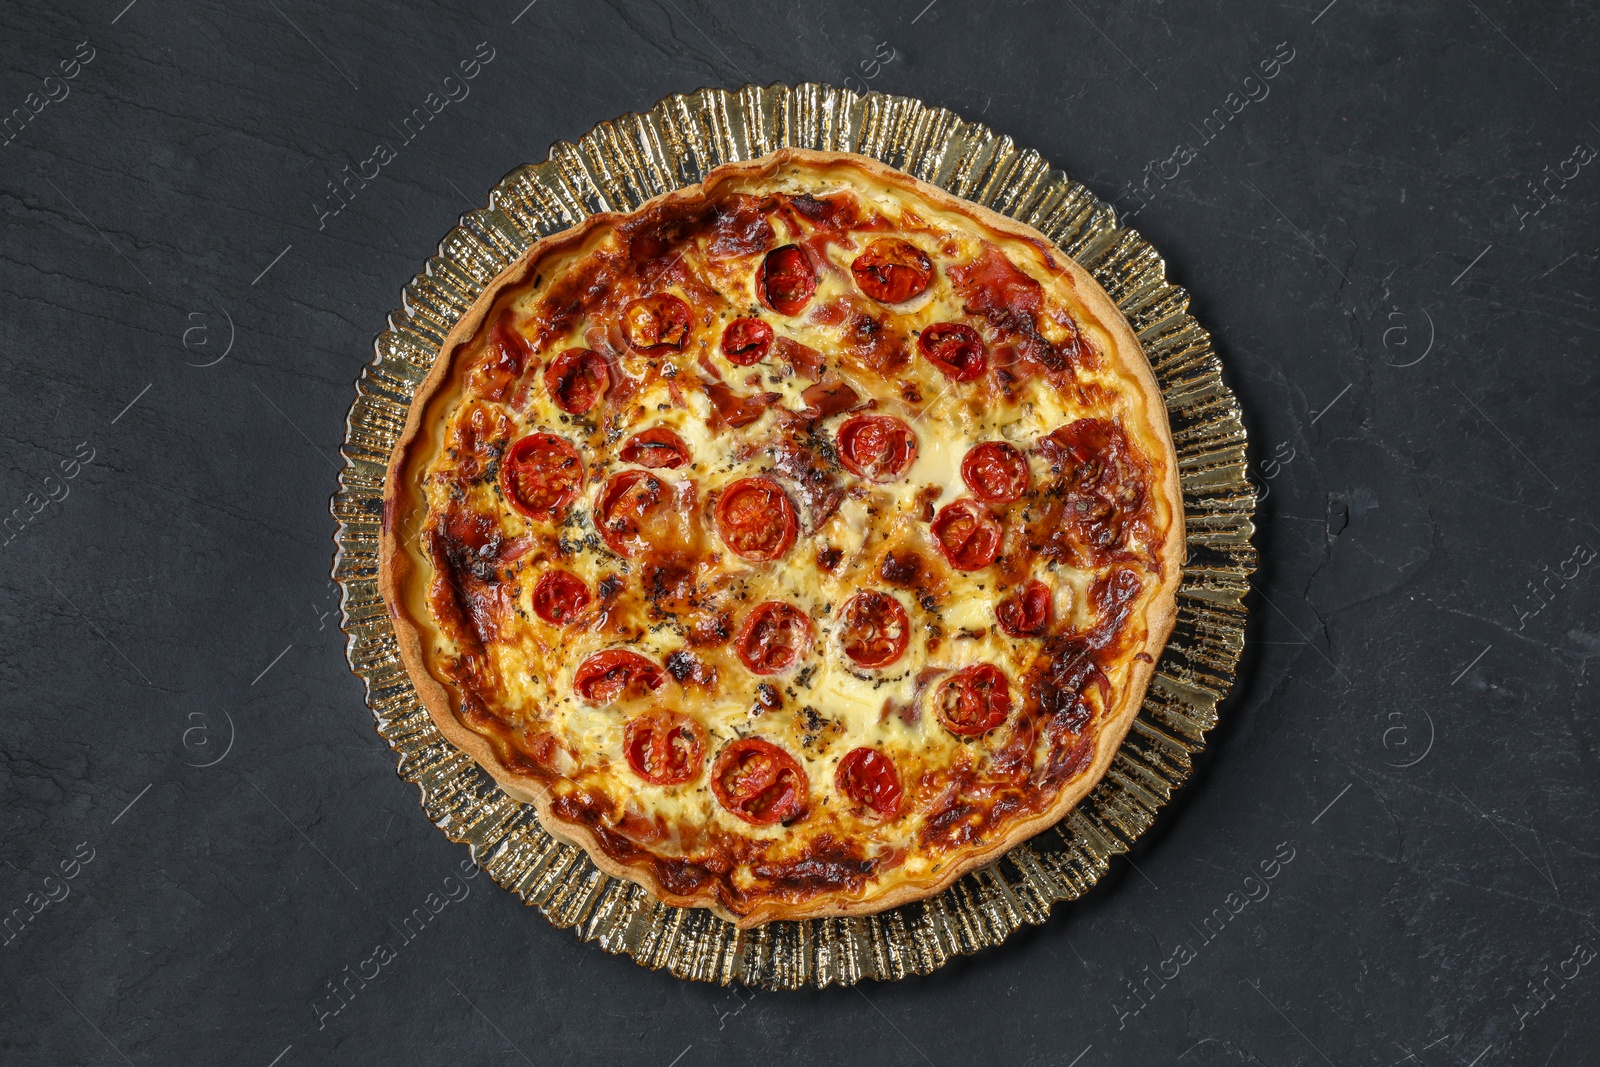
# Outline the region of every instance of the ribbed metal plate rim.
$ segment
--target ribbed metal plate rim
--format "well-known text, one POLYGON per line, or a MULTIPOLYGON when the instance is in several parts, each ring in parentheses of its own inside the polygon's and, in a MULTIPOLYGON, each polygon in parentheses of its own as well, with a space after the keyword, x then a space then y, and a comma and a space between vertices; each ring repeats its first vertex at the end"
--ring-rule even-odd
POLYGON ((340 584, 347 653, 384 740, 398 753, 400 776, 418 786, 427 816, 502 885, 584 940, 686 979, 788 989, 930 973, 955 956, 992 946, 1090 888, 1147 828, 1188 775, 1234 679, 1243 644, 1256 496, 1246 477, 1246 433, 1209 336, 1188 313, 1188 295, 1168 281, 1160 254, 1089 191, 1032 151, 954 113, 908 98, 803 83, 672 95, 649 110, 600 124, 576 142, 554 144, 546 161, 514 170, 492 190, 487 207, 464 216, 403 294, 357 383, 332 510, 338 524, 333 578, 340 584), (540 237, 568 228, 595 211, 627 211, 654 195, 693 183, 721 163, 756 158, 785 146, 861 153, 1037 228, 1091 272, 1129 318, 1161 385, 1179 454, 1189 553, 1174 630, 1133 727, 1099 786, 1061 823, 929 900, 870 917, 773 923, 745 932, 705 911, 662 905, 636 884, 606 876, 580 849, 559 842, 437 731, 408 679, 376 581, 384 472, 416 388, 431 367, 449 330, 495 276, 540 237))

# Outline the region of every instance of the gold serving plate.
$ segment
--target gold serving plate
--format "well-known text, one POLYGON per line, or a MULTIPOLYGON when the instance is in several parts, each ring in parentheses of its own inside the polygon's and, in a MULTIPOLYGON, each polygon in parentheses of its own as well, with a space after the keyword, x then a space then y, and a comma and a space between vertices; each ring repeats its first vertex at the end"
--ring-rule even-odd
POLYGON ((405 291, 359 380, 342 451, 345 463, 331 508, 338 525, 333 576, 340 584, 349 662, 364 682, 380 736, 399 754, 399 775, 419 786, 426 815, 499 883, 581 938, 686 979, 774 988, 818 987, 931 973, 955 956, 999 944, 1023 925, 1042 923, 1056 902, 1077 899, 1108 871, 1111 857, 1128 849, 1187 777, 1233 681, 1243 646, 1256 493, 1246 479, 1245 430, 1208 335, 1188 313, 1188 294, 1166 280, 1164 260, 1139 233, 1119 225, 1114 211, 1045 160, 984 127, 914 99, 804 83, 672 95, 648 111, 600 124, 575 143, 557 143, 546 162, 517 169, 493 188, 487 208, 466 214, 405 291), (1187 528, 1188 564, 1178 596, 1177 622, 1131 730, 1099 786, 1060 823, 928 900, 867 917, 771 923, 745 932, 704 910, 666 906, 636 884, 601 873, 582 849, 552 839, 532 810, 506 796, 486 773, 439 735, 408 678, 377 583, 379 528, 385 470, 413 396, 452 327, 496 275, 536 241, 600 211, 628 211, 654 196, 695 182, 720 163, 754 159, 785 146, 861 153, 1032 226, 1090 271, 1130 320, 1162 387, 1178 454, 1187 528))

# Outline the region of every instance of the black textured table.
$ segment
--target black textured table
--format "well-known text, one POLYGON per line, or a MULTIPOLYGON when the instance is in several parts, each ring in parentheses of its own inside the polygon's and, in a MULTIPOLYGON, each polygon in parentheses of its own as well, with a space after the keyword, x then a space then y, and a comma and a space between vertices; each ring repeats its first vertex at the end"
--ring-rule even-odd
POLYGON ((1600 656, 1596 332, 1600 17, 1585 5, 1369 4, 878 3, 581 5, 566 1, 321 7, 298 0, 193 5, 102 0, 0 9, 3 362, 0 791, 0 1062, 61 1064, 632 1063, 1399 1064, 1593 1063, 1600 1030, 1595 656, 1600 656), (1000 947, 897 984, 780 994, 683 982, 582 943, 491 883, 423 816, 346 667, 330 571, 330 498, 353 380, 402 285, 501 175, 598 122, 701 85, 844 80, 953 108, 1039 151, 1135 218, 1214 335, 1252 433, 1262 559, 1242 680, 1195 778, 1098 888, 1000 947))

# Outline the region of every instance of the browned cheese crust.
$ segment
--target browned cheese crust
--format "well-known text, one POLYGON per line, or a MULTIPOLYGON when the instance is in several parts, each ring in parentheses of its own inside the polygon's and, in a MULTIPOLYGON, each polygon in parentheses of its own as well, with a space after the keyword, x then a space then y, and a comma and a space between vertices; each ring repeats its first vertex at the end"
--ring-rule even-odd
POLYGON ((753 162, 730 164, 629 214, 602 213, 536 244, 495 279, 454 328, 414 400, 387 474, 379 578, 406 668, 438 729, 562 839, 582 847, 602 869, 678 906, 705 907, 745 928, 772 920, 871 913, 930 896, 1064 817, 1102 778, 1133 719, 1172 625, 1185 548, 1177 463, 1159 387, 1130 326, 1092 276, 1031 229, 862 156, 787 149, 753 162))

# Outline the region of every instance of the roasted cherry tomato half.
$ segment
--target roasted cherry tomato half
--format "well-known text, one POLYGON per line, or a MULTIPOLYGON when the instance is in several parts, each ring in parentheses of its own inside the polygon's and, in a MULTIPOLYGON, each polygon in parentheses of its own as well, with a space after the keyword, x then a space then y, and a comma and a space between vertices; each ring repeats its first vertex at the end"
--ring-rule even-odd
POLYGON ((864 414, 850 417, 837 430, 837 443, 840 462, 851 472, 870 481, 880 483, 888 482, 903 476, 915 461, 918 445, 917 437, 908 424, 895 416, 864 414))
POLYGON ((506 310, 499 315, 490 333, 497 357, 490 363, 494 368, 512 379, 520 376, 533 354, 532 346, 525 335, 517 328, 514 312, 506 310))
POLYGON ((676 468, 687 463, 692 458, 687 444, 671 429, 664 427, 654 427, 635 434, 625 442, 620 452, 621 461, 653 469, 676 468))
POLYGON ((621 649, 611 649, 592 654, 580 663, 574 675, 574 688, 584 700, 600 705, 610 704, 620 699, 629 699, 644 695, 660 687, 666 681, 666 673, 661 667, 639 653, 621 649))
POLYGON ((780 314, 791 316, 798 314, 810 300, 818 286, 818 275, 806 252, 797 245, 789 244, 773 250, 765 256, 758 280, 759 292, 764 303, 780 314))
POLYGON ((880 668, 895 662, 904 652, 908 644, 911 630, 907 612, 896 597, 871 589, 860 591, 847 600, 839 614, 841 647, 848 657, 858 665, 867 668, 880 668))
POLYGON ((977 445, 968 451, 961 464, 961 475, 968 488, 976 498, 987 503, 1008 504, 1020 499, 1027 491, 1031 483, 1031 475, 1026 458, 1018 449, 1006 442, 988 441, 977 445))
POLYGON ((933 275, 933 267, 927 255, 914 244, 899 238, 884 238, 873 241, 853 262, 851 269, 858 287, 873 300, 886 304, 898 304, 914 298, 927 290, 933 275))
POLYGON ((875 748, 859 747, 847 753, 838 766, 835 777, 835 785, 839 792, 868 814, 880 820, 890 819, 899 813, 902 800, 902 788, 899 775, 891 759, 875 748))
POLYGON ((918 348, 922 355, 948 377, 957 382, 968 382, 980 377, 988 367, 987 350, 978 331, 966 324, 946 322, 931 325, 922 331, 918 339, 918 348))
POLYGON ((1012 704, 1009 684, 1003 672, 991 664, 979 663, 962 669, 942 682, 935 693, 935 709, 940 722, 952 733, 965 737, 978 737, 1003 723, 1010 713, 1012 704))
POLYGON ((535 433, 520 439, 511 446, 502 461, 500 480, 502 492, 513 508, 527 517, 542 520, 553 520, 577 498, 584 485, 583 465, 577 449, 563 438, 548 433, 535 433))
POLYGON ((729 549, 742 558, 756 562, 772 561, 784 555, 793 544, 798 530, 798 518, 794 507, 778 484, 761 476, 737 480, 724 488, 713 511, 719 534, 729 549))
POLYGON ((814 637, 814 629, 810 618, 805 612, 789 604, 777 601, 769 601, 759 605, 751 611, 739 633, 735 648, 746 668, 759 675, 774 675, 791 669, 810 651, 814 637))
POLYGON ((491 328, 489 342, 485 347, 484 359, 472 369, 469 390, 493 401, 504 400, 534 358, 532 345, 516 326, 516 314, 508 309, 501 312, 491 328))
POLYGON ((549 395, 560 409, 570 414, 582 414, 592 410, 611 385, 611 374, 605 359, 594 351, 586 348, 571 348, 560 353, 545 369, 544 380, 549 395))
POLYGON ((931 531, 942 553, 952 566, 961 571, 973 571, 988 566, 998 555, 1002 537, 1001 525, 984 506, 969 498, 963 498, 940 508, 931 525, 931 531))
POLYGON ((563 625, 580 612, 592 601, 592 595, 584 582, 573 574, 563 570, 553 569, 544 573, 535 586, 532 596, 533 611, 545 622, 555 625, 563 625))
POLYGON ((682 351, 688 338, 692 321, 691 309, 681 298, 668 293, 658 293, 631 300, 624 308, 621 319, 621 328, 625 341, 636 351, 646 356, 682 351))
POLYGON ((596 500, 593 516, 595 526, 601 537, 611 549, 621 555, 637 558, 672 535, 681 517, 677 512, 672 487, 649 471, 633 469, 620 472, 609 479, 596 500))
POLYGON ((657 707, 645 712, 628 721, 624 729, 624 753, 630 767, 641 779, 656 785, 666 786, 686 784, 698 778, 703 770, 706 736, 704 727, 697 721, 679 712, 657 707))
POLYGON ((766 357, 774 339, 774 332, 771 326, 763 320, 752 318, 738 318, 729 323, 722 334, 721 347, 724 356, 732 363, 739 366, 751 366, 760 362, 766 357))
POLYGON ((1021 638, 1041 635, 1050 623, 1053 612, 1053 594, 1049 587, 1037 580, 1030 580, 1022 590, 996 605, 996 618, 1001 629, 1010 636, 1021 638))
POLYGON ((807 776, 798 761, 776 745, 760 738, 748 737, 728 743, 718 754, 712 770, 712 790, 723 807, 742 820, 755 825, 792 821, 805 812, 809 788, 807 776))

